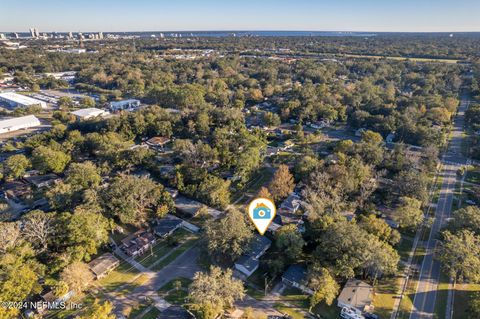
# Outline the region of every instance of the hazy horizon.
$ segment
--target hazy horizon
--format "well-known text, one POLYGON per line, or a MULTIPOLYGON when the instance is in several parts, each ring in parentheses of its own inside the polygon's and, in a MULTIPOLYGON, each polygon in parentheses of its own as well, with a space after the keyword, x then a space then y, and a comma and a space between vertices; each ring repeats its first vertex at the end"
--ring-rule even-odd
POLYGON ((476 16, 480 9, 480 1, 460 0, 455 2, 443 0, 434 1, 430 0, 419 1, 409 0, 392 3, 376 0, 369 0, 360 2, 352 0, 339 1, 325 1, 299 0, 294 2, 282 0, 265 0, 261 2, 250 0, 239 2, 227 2, 215 0, 195 1, 191 0, 167 1, 140 0, 133 2, 122 0, 117 1, 109 0, 100 1, 86 0, 79 2, 54 0, 46 1, 37 1, 27 0, 20 2, 3 1, 2 7, 7 13, 0 22, 0 30, 7 32, 28 32, 30 27, 35 27, 42 32, 98 32, 130 32, 171 31, 175 32, 202 31, 298 31, 325 32, 480 32, 480 19, 476 16))

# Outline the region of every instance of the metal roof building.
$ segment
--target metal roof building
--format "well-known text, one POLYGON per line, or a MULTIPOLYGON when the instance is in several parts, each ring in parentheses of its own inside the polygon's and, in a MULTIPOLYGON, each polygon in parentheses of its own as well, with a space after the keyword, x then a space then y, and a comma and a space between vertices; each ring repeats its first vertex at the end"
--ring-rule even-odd
POLYGON ((6 92, 4 93, 0 93, 0 101, 2 101, 6 103, 11 107, 26 107, 35 105, 39 105, 40 107, 45 108, 48 106, 45 102, 23 95, 12 92, 6 92))
POLYGON ((96 108, 86 108, 84 109, 80 109, 72 112, 70 113, 74 115, 79 119, 88 119, 95 118, 95 117, 108 115, 109 113, 103 110, 96 108))
POLYGON ((29 115, 21 117, 5 119, 0 119, 0 134, 3 133, 11 132, 23 129, 25 129, 33 127, 40 126, 41 124, 38 118, 33 115, 29 115))

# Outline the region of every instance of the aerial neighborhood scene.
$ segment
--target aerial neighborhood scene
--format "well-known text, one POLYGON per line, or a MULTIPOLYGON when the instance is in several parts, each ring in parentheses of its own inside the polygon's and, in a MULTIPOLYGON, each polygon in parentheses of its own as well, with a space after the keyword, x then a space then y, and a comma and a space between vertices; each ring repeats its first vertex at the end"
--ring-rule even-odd
POLYGON ((192 1, 112 1, 10 1, 0 0, 0 319, 28 318, 65 319, 283 319, 480 319, 480 21, 479 1, 379 1, 305 1, 192 1))

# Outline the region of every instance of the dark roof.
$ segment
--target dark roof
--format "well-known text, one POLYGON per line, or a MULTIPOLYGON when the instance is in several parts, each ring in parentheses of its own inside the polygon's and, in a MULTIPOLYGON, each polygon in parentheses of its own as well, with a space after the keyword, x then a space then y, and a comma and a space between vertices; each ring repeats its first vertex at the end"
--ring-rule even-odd
POLYGON ((106 253, 91 261, 88 265, 91 270, 95 275, 100 276, 104 274, 107 271, 119 264, 119 260, 114 256, 110 253, 106 253))
POLYGON ((166 235, 177 228, 182 224, 183 220, 181 219, 161 219, 158 223, 154 228, 154 233, 161 237, 166 235))
POLYGON ((291 265, 284 273, 281 277, 291 282, 296 282, 294 283, 302 284, 305 282, 307 275, 307 271, 305 267, 301 265, 291 265))
POLYGON ((271 240, 264 236, 256 235, 255 235, 252 240, 250 244, 249 250, 248 252, 250 256, 257 256, 260 254, 271 245, 271 240))
POLYGON ((170 139, 166 137, 162 137, 156 136, 158 137, 153 137, 146 141, 147 144, 154 145, 154 146, 157 145, 162 146, 171 141, 170 140, 170 139))
POLYGON ((187 319, 196 318, 184 308, 179 306, 170 306, 170 307, 163 311, 161 313, 159 317, 163 319, 187 319))
POLYGON ((257 268, 259 264, 259 261, 255 258, 251 256, 244 256, 246 255, 242 256, 237 260, 235 264, 241 265, 247 269, 250 272, 257 268))
POLYGON ((286 209, 291 211, 295 211, 299 206, 300 205, 299 201, 300 197, 295 193, 291 193, 282 203, 280 208, 282 209, 286 209))
POLYGON ((24 177, 23 179, 27 182, 38 187, 39 186, 46 183, 46 184, 50 184, 59 179, 59 176, 55 174, 47 174, 45 175, 36 175, 24 177))

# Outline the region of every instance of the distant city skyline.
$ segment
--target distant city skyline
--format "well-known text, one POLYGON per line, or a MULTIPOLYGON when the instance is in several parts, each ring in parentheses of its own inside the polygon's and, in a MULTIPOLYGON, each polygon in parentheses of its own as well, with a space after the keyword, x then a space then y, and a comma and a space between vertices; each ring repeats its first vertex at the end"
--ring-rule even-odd
POLYGON ((230 1, 208 0, 199 1, 189 0, 166 1, 138 0, 134 2, 125 0, 41 1, 14 1, 0 0, 0 6, 3 12, 0 22, 0 32, 29 32, 30 28, 35 27, 41 32, 79 32, 162 31, 272 30, 333 31, 400 32, 480 32, 480 20, 477 15, 480 10, 480 1, 476 0, 410 0, 390 2, 375 0, 356 0, 328 1, 298 0, 294 1, 276 0, 258 0, 230 1))

